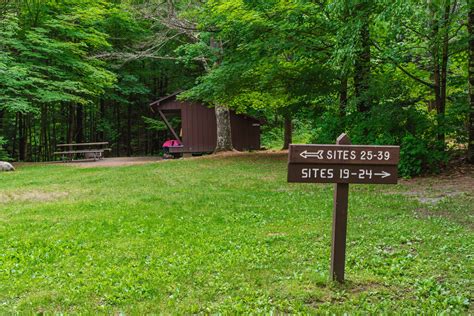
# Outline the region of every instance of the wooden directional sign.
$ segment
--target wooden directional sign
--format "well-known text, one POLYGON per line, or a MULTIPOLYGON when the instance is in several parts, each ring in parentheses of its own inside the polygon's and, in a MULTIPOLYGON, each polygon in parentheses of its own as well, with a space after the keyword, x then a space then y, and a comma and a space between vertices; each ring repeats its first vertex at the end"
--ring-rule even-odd
POLYGON ((378 165, 397 165, 400 157, 400 151, 398 146, 370 146, 348 145, 290 145, 289 158, 289 163, 320 164, 354 164, 363 165, 367 164, 378 165))
POLYGON ((400 151, 398 146, 369 146, 347 145, 290 145, 289 156, 288 181, 292 182, 315 183, 348 183, 397 184, 398 172, 397 166, 400 155, 400 151))
POLYGON ((305 164, 289 164, 288 175, 288 182, 317 183, 352 183, 375 184, 397 184, 398 174, 397 166, 369 165, 325 165, 305 164))
POLYGON ((348 201, 349 183, 386 184, 396 184, 398 177, 398 164, 400 156, 400 148, 396 146, 367 146, 351 145, 350 138, 345 134, 341 134, 337 140, 337 145, 290 145, 288 171, 288 182, 315 183, 335 183, 332 243, 331 254, 331 266, 330 271, 332 279, 340 282, 344 281, 348 201))

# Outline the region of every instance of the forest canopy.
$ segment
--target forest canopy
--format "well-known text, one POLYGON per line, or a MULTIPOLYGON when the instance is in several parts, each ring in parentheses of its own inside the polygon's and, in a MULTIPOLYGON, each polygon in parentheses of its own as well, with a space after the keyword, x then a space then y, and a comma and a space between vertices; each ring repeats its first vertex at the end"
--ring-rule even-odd
POLYGON ((262 140, 266 148, 287 148, 290 142, 333 143, 340 132, 347 132, 354 143, 379 144, 396 144, 401 146, 400 174, 407 176, 440 170, 453 156, 474 161, 474 98, 470 93, 474 80, 474 43, 470 35, 474 21, 473 5, 470 0, 334 0, 330 1, 284 0, 129 0, 0 0, 0 160, 39 161, 51 160, 57 144, 90 141, 109 141, 116 156, 158 154, 163 140, 169 136, 165 126, 150 112, 149 103, 182 89, 180 98, 200 101, 220 111, 233 110, 260 118, 264 121, 262 140))

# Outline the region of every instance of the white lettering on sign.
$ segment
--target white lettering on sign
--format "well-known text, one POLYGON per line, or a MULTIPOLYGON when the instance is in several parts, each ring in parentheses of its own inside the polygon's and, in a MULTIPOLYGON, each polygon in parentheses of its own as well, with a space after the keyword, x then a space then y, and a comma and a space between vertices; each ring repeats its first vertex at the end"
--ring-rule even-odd
MULTIPOLYGON (((371 169, 359 169, 355 171, 351 171, 350 169, 339 169, 339 179, 348 179, 352 177, 355 177, 359 179, 372 179, 375 177, 381 177, 382 179, 391 176, 391 174, 385 171, 380 172, 375 174, 371 169)), ((303 168, 301 171, 302 175, 302 179, 334 179, 335 174, 334 169, 330 168, 303 168)))
POLYGON ((376 160, 381 161, 385 160, 386 161, 390 160, 391 156, 390 151, 360 151, 358 154, 357 151, 351 150, 320 150, 316 152, 310 152, 306 150, 302 152, 301 151, 300 156, 305 159, 311 158, 315 158, 319 160, 327 159, 328 160, 364 160, 369 161, 376 160))
POLYGON ((378 161, 386 160, 390 160, 390 152, 386 151, 361 151, 361 154, 360 159, 363 160, 380 160, 378 161))
POLYGON ((380 176, 378 177, 384 178, 389 177, 391 174, 385 171, 383 171, 379 173, 375 173, 370 169, 360 169, 356 172, 352 172, 348 169, 340 169, 339 172, 340 179, 349 179, 351 176, 356 177, 359 179, 371 179, 375 176, 380 176))
POLYGON ((303 168, 302 171, 302 178, 305 179, 315 178, 326 179, 333 179, 334 177, 334 169, 326 168, 303 168))
POLYGON ((357 158, 356 153, 355 151, 345 150, 328 150, 326 153, 326 159, 333 160, 354 160, 357 158))

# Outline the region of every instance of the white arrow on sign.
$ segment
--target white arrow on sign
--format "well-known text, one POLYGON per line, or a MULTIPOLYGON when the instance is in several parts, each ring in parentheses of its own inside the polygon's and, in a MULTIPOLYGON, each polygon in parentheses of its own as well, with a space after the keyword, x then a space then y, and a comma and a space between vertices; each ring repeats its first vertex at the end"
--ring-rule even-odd
POLYGON ((324 150, 320 150, 317 152, 309 152, 306 150, 301 153, 300 154, 301 157, 305 159, 310 158, 324 159, 323 156, 324 150))
POLYGON ((380 172, 382 173, 374 173, 374 175, 379 176, 381 176, 381 178, 385 178, 391 176, 391 174, 385 171, 380 172))

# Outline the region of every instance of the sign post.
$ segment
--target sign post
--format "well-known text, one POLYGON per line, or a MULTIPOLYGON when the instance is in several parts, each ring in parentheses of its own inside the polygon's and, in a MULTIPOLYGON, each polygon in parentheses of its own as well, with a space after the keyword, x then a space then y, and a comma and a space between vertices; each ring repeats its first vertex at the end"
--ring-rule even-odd
POLYGON ((332 279, 341 283, 344 282, 348 204, 349 183, 396 184, 398 180, 398 171, 397 167, 400 155, 400 148, 396 146, 370 146, 352 145, 349 138, 346 134, 342 134, 338 137, 336 145, 290 145, 288 171, 288 182, 307 183, 335 183, 332 237, 331 260, 330 274, 332 279))
MULTIPOLYGON (((334 202, 332 235, 331 258, 331 263, 330 274, 333 279, 341 283, 344 282, 345 261, 346 241, 347 227, 348 205, 349 183, 336 183, 334 186, 334 202)), ((342 134, 337 140, 337 145, 349 145, 352 143, 346 134, 342 134)))

